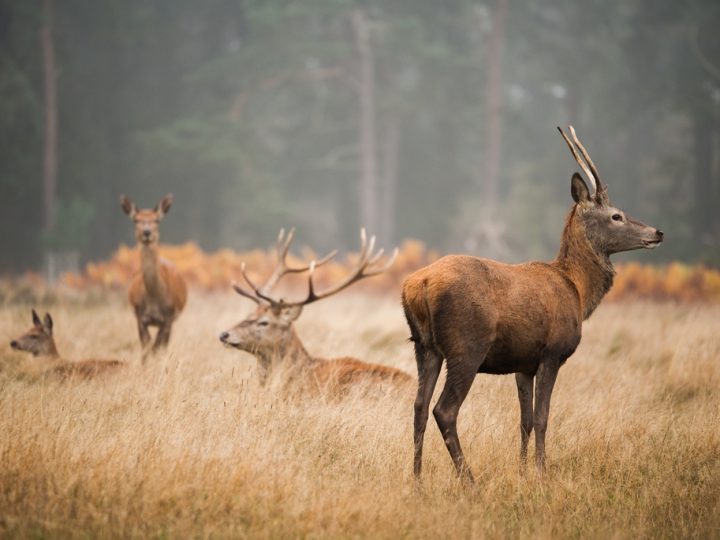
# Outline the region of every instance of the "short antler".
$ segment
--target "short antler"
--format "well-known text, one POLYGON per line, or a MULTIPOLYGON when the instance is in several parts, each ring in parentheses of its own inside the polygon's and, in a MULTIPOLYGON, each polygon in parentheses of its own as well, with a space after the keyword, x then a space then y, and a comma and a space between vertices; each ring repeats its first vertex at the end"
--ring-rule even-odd
MULTIPOLYGON (((329 260, 330 256, 325 257, 319 261, 312 261, 305 270, 309 270, 308 281, 308 294, 304 300, 293 302, 288 302, 270 297, 267 293, 267 287, 257 287, 248 277, 243 264, 241 271, 244 279, 252 289, 253 292, 248 292, 238 285, 233 283, 236 292, 251 299, 257 303, 264 301, 275 307, 281 308, 295 306, 303 306, 337 293, 359 280, 377 275, 386 271, 392 266, 398 253, 397 247, 387 262, 381 266, 376 266, 384 254, 383 248, 373 254, 375 243, 374 235, 368 240, 364 227, 361 231, 361 247, 358 260, 353 271, 341 282, 327 290, 319 293, 314 290, 313 275, 315 269, 329 260)), ((278 240, 278 246, 284 245, 281 240, 282 236, 278 240)), ((269 281, 273 279, 275 272, 269 281)))
POLYGON ((574 157, 583 170, 595 189, 595 197, 602 201, 607 202, 606 188, 601 181, 597 169, 584 146, 582 144, 577 136, 573 126, 568 126, 575 144, 571 142, 562 129, 558 125, 558 129, 574 157), (582 159, 576 150, 576 145, 582 155, 582 159))

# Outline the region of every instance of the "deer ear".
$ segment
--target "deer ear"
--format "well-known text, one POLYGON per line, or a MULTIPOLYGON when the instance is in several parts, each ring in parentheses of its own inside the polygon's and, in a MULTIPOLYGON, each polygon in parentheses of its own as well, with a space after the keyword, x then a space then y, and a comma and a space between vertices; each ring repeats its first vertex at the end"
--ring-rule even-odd
POLYGON ((46 313, 44 319, 44 327, 50 335, 51 333, 52 335, 53 326, 53 322, 52 318, 49 313, 46 313))
POLYGON ((155 208, 155 210, 159 215, 161 219, 164 215, 168 213, 172 205, 173 201, 173 194, 168 194, 162 198, 155 208))
POLYGON ((586 205, 592 201, 588 187, 581 175, 577 172, 573 174, 571 181, 571 194, 573 199, 576 203, 586 205))
POLYGON ((282 308, 280 312, 280 318, 284 321, 289 323, 293 322, 298 319, 302 312, 303 306, 301 305, 296 305, 282 308))
POLYGON ((34 308, 32 310, 32 319, 33 323, 36 328, 42 328, 43 326, 42 322, 40 318, 34 308))
POLYGON ((123 195, 121 195, 120 200, 123 211, 132 219, 134 218, 137 210, 134 203, 130 199, 123 195))

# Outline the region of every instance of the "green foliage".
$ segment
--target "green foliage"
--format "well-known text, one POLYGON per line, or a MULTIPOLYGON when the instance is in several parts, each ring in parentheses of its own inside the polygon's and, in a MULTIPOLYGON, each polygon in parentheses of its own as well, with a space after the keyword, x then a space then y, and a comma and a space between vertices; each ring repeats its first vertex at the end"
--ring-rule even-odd
MULTIPOLYGON (((163 241, 197 240, 206 248, 263 246, 280 226, 300 226, 318 249, 354 245, 359 224, 359 183, 362 167, 359 127, 359 62, 351 21, 353 11, 361 7, 369 20, 375 67, 377 161, 382 176, 388 119, 398 124, 396 196, 390 206, 397 237, 417 237, 440 249, 463 249, 480 219, 502 222, 509 258, 550 257, 555 250, 565 208, 569 205, 568 182, 575 166, 553 127, 574 123, 610 187, 611 198, 630 213, 668 231, 668 241, 653 257, 716 261, 720 239, 720 157, 720 36, 720 4, 707 0, 685 2, 645 0, 508 2, 503 57, 501 198, 495 209, 481 199, 483 148, 487 141, 485 99, 490 35, 497 1, 457 0, 440 4, 429 0, 383 2, 255 0, 54 1, 54 29, 59 73, 59 201, 85 201, 61 206, 56 230, 42 237, 42 58, 38 33, 42 21, 41 3, 0 1, 0 224, 3 229, 0 270, 20 269, 39 261, 42 247, 74 242, 88 259, 108 255, 120 241, 131 241, 128 223, 118 208, 117 195, 125 193, 147 207, 169 191, 177 196, 171 217, 162 230, 163 241), (82 240, 63 239, 84 227, 82 240)), ((489 254, 480 240, 475 251, 489 254)))
POLYGON ((42 243, 46 250, 56 251, 85 250, 91 237, 91 226, 95 213, 95 209, 92 202, 77 197, 67 202, 59 201, 56 210, 56 224, 52 231, 42 233, 42 243))

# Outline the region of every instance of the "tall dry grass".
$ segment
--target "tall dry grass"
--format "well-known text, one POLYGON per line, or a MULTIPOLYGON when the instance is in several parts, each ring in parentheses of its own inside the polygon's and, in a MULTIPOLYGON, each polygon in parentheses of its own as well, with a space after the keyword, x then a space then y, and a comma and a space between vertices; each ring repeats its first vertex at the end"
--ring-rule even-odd
MULTIPOLYGON (((127 371, 100 380, 59 382, 39 375, 37 362, 10 351, 6 343, 30 325, 28 307, 0 307, 0 535, 8 537, 247 537, 270 538, 302 537, 623 538, 719 538, 720 532, 720 307, 648 304, 603 305, 585 326, 583 343, 560 373, 553 399, 548 436, 548 473, 541 482, 530 468, 525 476, 518 474, 519 417, 514 378, 480 375, 460 415, 460 437, 479 484, 472 490, 457 484, 449 457, 431 417, 427 432, 423 483, 416 485, 411 475, 413 389, 357 388, 341 401, 320 395, 288 395, 278 375, 263 389, 256 387, 251 357, 221 347, 215 336, 241 318, 249 306, 233 295, 193 297, 175 327, 169 351, 140 368, 133 316, 121 296, 86 305, 67 301, 52 306, 59 348, 70 358, 121 357, 134 363, 127 371)), ((412 351, 398 301, 345 295, 308 308, 297 329, 311 352, 328 356, 350 354, 415 372, 412 351)))

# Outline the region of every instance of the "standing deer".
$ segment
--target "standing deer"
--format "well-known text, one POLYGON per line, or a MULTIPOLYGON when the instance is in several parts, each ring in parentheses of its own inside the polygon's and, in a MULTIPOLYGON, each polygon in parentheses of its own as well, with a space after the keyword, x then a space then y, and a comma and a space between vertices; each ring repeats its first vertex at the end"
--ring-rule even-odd
POLYGON ((121 199, 121 207, 134 223, 136 240, 140 246, 141 271, 132 279, 128 296, 136 317, 140 341, 143 349, 143 362, 146 358, 150 339, 149 326, 159 327, 152 350, 155 351, 167 345, 170 337, 172 324, 184 307, 187 299, 187 290, 184 280, 170 262, 160 259, 158 254, 159 234, 159 223, 168 212, 173 202, 173 196, 169 194, 162 198, 154 209, 137 209, 134 203, 122 194, 121 199))
POLYGON ((574 173, 571 180, 571 193, 575 203, 567 216, 557 257, 552 263, 534 262, 512 265, 476 257, 457 255, 446 256, 409 276, 403 284, 402 303, 414 344, 418 373, 418 389, 414 409, 414 472, 417 478, 421 472, 422 450, 430 400, 444 359, 447 365, 447 379, 433 413, 458 474, 473 481, 460 446, 456 425, 458 413, 477 373, 504 374, 515 373, 520 406, 520 461, 526 463, 529 435, 535 430, 537 470, 542 472, 545 462, 545 439, 551 395, 558 371, 580 342, 582 322, 590 316, 613 283, 614 271, 609 256, 618 252, 659 246, 664 236, 661 231, 632 219, 610 203, 607 192, 588 153, 570 126, 574 143, 559 129, 572 154, 594 188, 593 195, 579 173, 574 173), (533 407, 533 382, 536 399, 533 407))
POLYGON ((10 343, 12 349, 31 353, 35 357, 39 356, 48 359, 52 366, 46 372, 63 377, 70 377, 75 376, 83 378, 91 378, 99 374, 124 366, 126 363, 116 360, 103 360, 93 359, 74 362, 65 360, 59 354, 53 337, 53 320, 48 312, 42 321, 33 308, 32 313, 33 327, 22 335, 10 343))
POLYGON ((363 379, 372 378, 385 379, 397 382, 410 382, 410 376, 403 371, 383 365, 366 363, 354 358, 346 357, 328 360, 312 356, 306 350, 292 326, 293 322, 298 319, 304 306, 337 293, 359 280, 380 274, 388 269, 393 263, 397 254, 397 250, 384 266, 375 267, 383 254, 383 249, 373 254, 375 238, 368 240, 363 229, 361 235, 362 243, 358 262, 350 274, 342 281, 330 289, 319 293, 315 292, 313 281, 314 269, 328 262, 337 252, 330 253, 319 261, 313 261, 308 266, 289 267, 286 259, 294 234, 292 229, 286 238, 282 229, 276 242, 278 265, 263 286, 257 287, 248 277, 243 263, 242 276, 250 287, 251 292, 237 284, 233 284, 234 291, 258 304, 256 310, 244 320, 231 329, 220 334, 219 339, 223 344, 254 354, 258 360, 260 383, 264 385, 270 367, 274 360, 291 362, 293 367, 301 370, 304 375, 308 373, 321 385, 344 385, 363 379), (289 302, 269 296, 270 291, 284 275, 309 271, 307 297, 301 301, 289 302))

